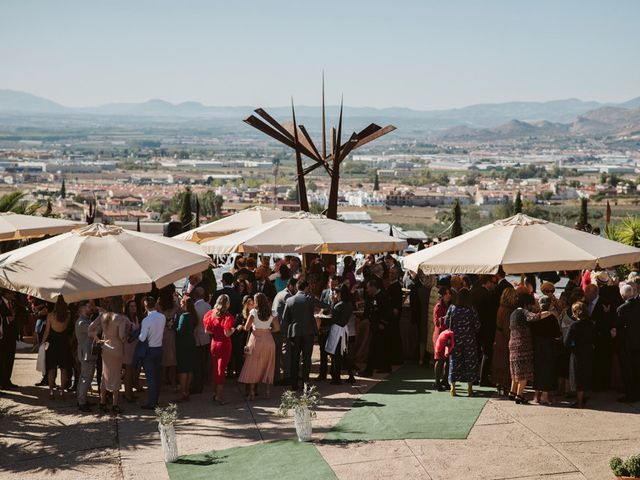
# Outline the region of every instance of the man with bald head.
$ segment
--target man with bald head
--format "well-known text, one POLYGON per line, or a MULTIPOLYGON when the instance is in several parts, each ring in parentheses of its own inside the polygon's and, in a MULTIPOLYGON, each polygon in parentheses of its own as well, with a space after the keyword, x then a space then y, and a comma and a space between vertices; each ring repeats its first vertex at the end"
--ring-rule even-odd
POLYGON ((600 294, 598 286, 594 284, 590 284, 585 287, 584 292, 585 302, 587 305, 589 316, 594 325, 594 354, 593 358, 594 370, 594 381, 593 383, 595 391, 603 391, 609 389, 611 380, 611 367, 612 345, 611 330, 614 325, 614 320, 615 310, 606 298, 603 298, 600 294))

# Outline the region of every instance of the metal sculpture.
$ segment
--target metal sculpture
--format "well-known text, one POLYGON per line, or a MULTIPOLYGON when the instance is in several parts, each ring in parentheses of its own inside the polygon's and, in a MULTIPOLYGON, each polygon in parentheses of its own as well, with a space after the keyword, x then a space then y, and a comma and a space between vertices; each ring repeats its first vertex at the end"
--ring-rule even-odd
POLYGON ((331 151, 327 154, 324 78, 323 74, 322 87, 322 154, 317 149, 304 125, 297 125, 295 111, 292 98, 292 123, 281 124, 260 107, 253 111, 261 118, 251 115, 243 121, 248 124, 295 151, 296 160, 297 180, 300 209, 304 211, 309 211, 309 207, 306 189, 305 176, 321 166, 331 178, 328 205, 326 213, 327 217, 333 219, 337 219, 337 212, 340 170, 340 165, 349 154, 356 149, 396 129, 393 125, 382 126, 372 123, 359 132, 353 132, 347 141, 343 144, 341 140, 342 134, 343 102, 341 98, 338 126, 330 130, 331 151), (302 160, 303 155, 314 162, 305 166, 302 160))

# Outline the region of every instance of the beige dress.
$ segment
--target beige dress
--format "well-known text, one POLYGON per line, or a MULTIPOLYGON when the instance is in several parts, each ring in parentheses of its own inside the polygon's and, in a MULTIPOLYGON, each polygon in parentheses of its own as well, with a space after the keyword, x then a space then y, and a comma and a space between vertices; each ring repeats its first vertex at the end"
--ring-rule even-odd
POLYGON ((102 347, 102 362, 103 366, 101 383, 101 387, 109 391, 119 391, 121 386, 121 375, 124 356, 124 344, 126 337, 126 331, 128 323, 128 319, 122 315, 109 312, 101 315, 100 320, 100 324, 102 332, 102 337, 105 342, 102 347))
POLYGON ((275 364, 275 345, 271 331, 273 316, 264 321, 259 320, 257 311, 254 309, 249 313, 254 317, 252 331, 248 340, 247 346, 251 353, 246 355, 242 370, 239 377, 238 382, 248 384, 260 383, 273 384, 274 380, 275 364))

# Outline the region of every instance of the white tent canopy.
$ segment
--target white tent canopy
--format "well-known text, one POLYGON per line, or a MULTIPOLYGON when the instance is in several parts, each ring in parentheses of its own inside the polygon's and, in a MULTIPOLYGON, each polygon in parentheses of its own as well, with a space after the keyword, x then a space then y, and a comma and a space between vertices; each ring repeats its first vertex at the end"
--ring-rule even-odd
POLYGON ((640 261, 640 249, 629 246, 594 235, 521 214, 518 214, 510 218, 498 221, 410 255, 404 259, 403 266, 413 271, 421 271, 427 274, 441 274, 445 273, 460 274, 466 273, 481 274, 489 274, 497 272, 500 265, 507 274, 533 273, 546 271, 592 269, 597 266, 604 268, 640 261))
POLYGON ((76 223, 71 221, 39 216, 18 214, 10 212, 0 213, 0 241, 6 241, 40 237, 47 235, 56 235, 67 232, 80 226, 76 223))
POLYGON ((154 282, 159 289, 189 275, 203 271, 209 266, 210 259, 198 245, 160 236, 125 230, 119 227, 94 224, 0 255, 0 286, 54 302, 60 294, 68 302, 119 295, 150 292, 154 282))
POLYGON ((249 228, 261 225, 274 220, 292 215, 292 212, 287 212, 280 210, 261 207, 251 207, 234 214, 198 227, 178 235, 172 238, 200 243, 211 239, 216 238, 249 228))
POLYGON ((276 220, 223 237, 200 244, 208 254, 251 253, 305 253, 328 254, 344 254, 356 252, 371 253, 402 250, 407 246, 406 241, 383 234, 370 231, 359 226, 348 224, 322 216, 300 212, 292 216, 276 220))

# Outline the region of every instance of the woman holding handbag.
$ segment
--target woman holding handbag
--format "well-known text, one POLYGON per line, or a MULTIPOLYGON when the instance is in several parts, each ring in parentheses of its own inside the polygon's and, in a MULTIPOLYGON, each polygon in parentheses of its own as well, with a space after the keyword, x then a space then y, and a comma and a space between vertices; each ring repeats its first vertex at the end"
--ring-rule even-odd
POLYGON ((204 315, 203 322, 204 328, 206 333, 212 335, 211 349, 211 353, 213 361, 212 380, 215 390, 213 400, 221 405, 226 403, 222 397, 227 366, 231 357, 232 350, 231 335, 237 330, 234 326, 234 316, 229 312, 230 300, 228 295, 222 294, 218 298, 213 308, 204 315))
POLYGON ((273 384, 275 367, 275 344, 271 331, 280 332, 280 326, 277 318, 273 317, 270 303, 267 297, 262 293, 257 293, 254 297, 255 308, 250 313, 245 325, 238 328, 251 332, 245 348, 245 361, 238 381, 249 385, 248 400, 254 400, 256 383, 264 383, 266 387, 266 398, 270 396, 270 389, 273 384))

